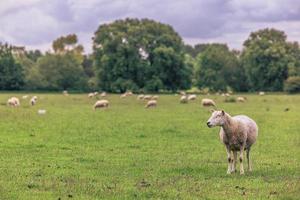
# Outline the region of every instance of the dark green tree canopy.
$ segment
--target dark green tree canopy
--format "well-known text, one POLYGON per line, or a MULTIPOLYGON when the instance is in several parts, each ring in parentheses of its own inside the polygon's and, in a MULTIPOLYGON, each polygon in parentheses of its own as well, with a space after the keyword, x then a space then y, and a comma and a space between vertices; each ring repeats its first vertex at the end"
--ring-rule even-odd
POLYGON ((95 33, 94 42, 93 47, 99 85, 102 89, 110 91, 121 92, 128 89, 136 90, 141 88, 147 90, 151 90, 158 91, 159 89, 174 90, 181 88, 186 88, 190 87, 189 72, 184 62, 183 45, 181 37, 175 32, 171 26, 156 22, 152 20, 144 19, 126 19, 124 20, 118 20, 110 24, 101 25, 95 33))
POLYGON ((242 57, 243 65, 246 71, 248 81, 252 90, 258 90, 281 91, 283 88, 283 84, 288 75, 288 67, 291 62, 293 62, 288 52, 288 44, 286 41, 286 36, 284 32, 273 29, 264 29, 256 32, 251 33, 249 38, 244 42, 244 49, 242 53, 242 57))
POLYGON ((240 80, 243 75, 243 71, 234 52, 230 51, 226 44, 211 44, 206 47, 204 51, 197 56, 196 63, 196 73, 195 77, 196 79, 196 83, 199 88, 208 88, 213 91, 223 91, 227 90, 228 85, 229 86, 237 90, 244 90, 243 85, 240 85, 240 80))
POLYGON ((4 44, 4 45, 0 43, 0 89, 5 90, 15 90, 20 89, 23 87, 24 83, 24 72, 22 66, 18 63, 15 60, 13 56, 12 47, 6 44, 4 44))

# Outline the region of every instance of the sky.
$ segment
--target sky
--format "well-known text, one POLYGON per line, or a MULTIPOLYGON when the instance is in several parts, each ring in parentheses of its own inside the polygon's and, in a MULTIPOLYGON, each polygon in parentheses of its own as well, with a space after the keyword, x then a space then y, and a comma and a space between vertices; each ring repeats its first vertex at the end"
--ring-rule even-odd
POLYGON ((127 17, 142 18, 148 18, 172 25, 175 30, 181 35, 185 43, 190 44, 219 42, 228 44, 230 48, 238 49, 242 49, 242 45, 251 32, 264 28, 275 28, 284 31, 287 35, 289 41, 296 41, 300 42, 300 0, 0 0, 0 42, 7 43, 19 46, 26 46, 26 49, 39 49, 43 51, 50 50, 52 41, 60 36, 72 33, 76 33, 79 39, 79 43, 83 44, 86 53, 91 53, 92 39, 94 33, 100 24, 112 22, 117 19, 123 19, 127 17))

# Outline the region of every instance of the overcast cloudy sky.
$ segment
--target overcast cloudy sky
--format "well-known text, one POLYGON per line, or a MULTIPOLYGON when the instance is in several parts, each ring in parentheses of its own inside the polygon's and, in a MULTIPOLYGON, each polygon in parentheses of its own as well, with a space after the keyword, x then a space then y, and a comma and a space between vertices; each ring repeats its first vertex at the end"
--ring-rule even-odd
POLYGON ((192 44, 208 42, 217 42, 228 43, 231 48, 241 49, 243 41, 247 38, 250 32, 267 27, 273 27, 285 31, 289 40, 300 42, 300 0, 0 0, 0 42, 6 42, 16 45, 24 45, 29 49, 39 48, 37 49, 47 50, 51 48, 51 42, 57 37, 71 33, 75 33, 79 36, 79 40, 84 46, 87 52, 91 52, 91 38, 99 24, 127 17, 150 18, 172 25, 176 31, 180 33, 186 43, 192 44))

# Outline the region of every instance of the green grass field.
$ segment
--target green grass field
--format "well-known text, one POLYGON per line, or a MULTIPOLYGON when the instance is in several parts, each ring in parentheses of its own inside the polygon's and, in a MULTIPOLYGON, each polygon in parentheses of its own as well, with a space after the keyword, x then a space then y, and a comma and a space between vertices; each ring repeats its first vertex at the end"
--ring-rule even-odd
POLYGON ((248 103, 224 103, 222 96, 209 96, 222 108, 232 115, 245 114, 254 119, 259 127, 258 142, 252 147, 253 172, 249 174, 245 165, 245 175, 241 176, 238 174, 226 175, 227 161, 225 148, 219 140, 219 128, 207 129, 206 122, 210 115, 209 109, 200 107, 200 100, 205 96, 199 96, 197 100, 184 105, 179 103, 179 96, 169 95, 161 95, 158 101, 158 107, 153 109, 145 109, 143 102, 137 100, 134 96, 122 100, 116 95, 110 95, 106 98, 112 103, 108 110, 91 110, 96 99, 88 99, 86 95, 71 95, 66 97, 61 94, 35 94, 40 98, 37 105, 33 107, 29 106, 29 100, 21 100, 22 94, 0 94, 0 151, 0 199, 42 200, 47 199, 270 199, 300 199, 300 95, 291 95, 278 94, 262 96, 254 95, 247 95, 248 103), (10 96, 19 96, 22 105, 18 108, 11 108, 4 105, 10 96), (38 109, 47 109, 47 115, 37 115, 38 109), (285 112, 286 107, 291 110, 285 112))

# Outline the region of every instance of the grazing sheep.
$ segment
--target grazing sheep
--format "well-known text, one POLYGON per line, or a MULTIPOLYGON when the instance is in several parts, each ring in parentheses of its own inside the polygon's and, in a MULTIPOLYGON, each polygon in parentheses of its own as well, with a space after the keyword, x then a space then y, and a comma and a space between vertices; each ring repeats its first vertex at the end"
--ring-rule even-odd
POLYGON ((250 160, 250 151, 251 147, 255 142, 258 135, 258 129, 257 125, 254 120, 244 115, 239 115, 232 117, 227 113, 223 111, 213 111, 212 115, 207 122, 207 126, 210 128, 216 126, 221 126, 220 133, 220 139, 224 144, 226 148, 228 161, 228 166, 227 175, 236 171, 237 153, 240 150, 240 158, 239 156, 240 164, 240 174, 244 174, 243 159, 243 153, 245 149, 246 151, 247 160, 248 166, 248 170, 252 172, 252 168, 250 160), (231 152, 234 154, 232 159, 231 152))
POLYGON ((33 96, 30 100, 30 105, 32 105, 32 106, 36 104, 37 102, 37 96, 33 96))
POLYGON ((28 95, 24 95, 23 97, 22 95, 22 99, 27 99, 28 97, 28 95))
POLYGON ((109 101, 107 100, 98 100, 94 105, 93 107, 95 111, 96 109, 97 108, 107 108, 109 105, 109 101))
POLYGON ((145 95, 143 99, 144 100, 151 100, 152 96, 150 95, 145 95))
POLYGON ((240 97, 242 96, 238 97, 237 98, 237 102, 245 102, 247 98, 245 97, 240 97))
POLYGON ((127 97, 127 93, 123 93, 125 94, 121 94, 120 97, 121 98, 126 98, 127 97))
POLYGON ((137 98, 139 100, 143 100, 144 96, 145 95, 140 94, 142 95, 138 95, 137 98))
POLYGON ((216 106, 215 102, 211 99, 204 98, 204 100, 203 98, 201 102, 202 106, 206 107, 211 106, 217 107, 216 106))
POLYGON ((103 92, 99 95, 102 97, 106 97, 107 95, 107 93, 105 92, 103 92))
POLYGON ((157 101, 155 100, 152 100, 148 101, 145 107, 145 108, 156 107, 157 105, 157 101))
POLYGON ((188 100, 190 101, 191 100, 196 100, 196 97, 198 97, 194 94, 192 94, 188 96, 188 100))
POLYGON ((150 98, 153 100, 157 100, 159 98, 158 95, 155 95, 150 98))
POLYGON ((134 94, 130 91, 127 91, 126 94, 128 96, 132 96, 134 94))
POLYGON ((15 107, 20 106, 20 102, 18 98, 14 97, 10 97, 12 98, 8 99, 7 104, 9 106, 15 107))
POLYGON ((261 91, 259 93, 260 96, 264 96, 265 94, 265 92, 261 91))
POLYGON ((64 96, 68 96, 69 95, 67 90, 64 90, 63 93, 64 96))
POLYGON ((183 95, 185 96, 181 96, 180 101, 180 103, 188 103, 188 99, 187 96, 183 95))
POLYGON ((92 98, 96 95, 93 93, 89 93, 88 96, 90 98, 92 98))

